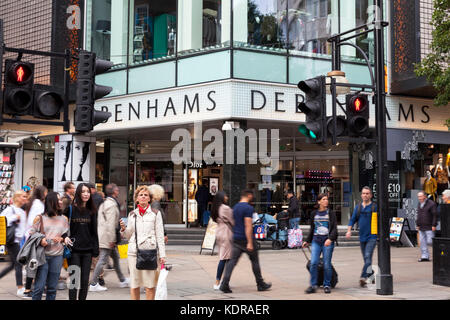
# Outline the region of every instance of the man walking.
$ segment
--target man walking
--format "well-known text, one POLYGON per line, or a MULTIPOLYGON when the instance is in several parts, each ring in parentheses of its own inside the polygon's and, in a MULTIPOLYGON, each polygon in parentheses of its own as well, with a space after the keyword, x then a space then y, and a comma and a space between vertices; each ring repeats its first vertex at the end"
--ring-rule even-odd
POLYGON ((64 187, 64 192, 62 201, 63 203, 62 208, 62 212, 64 212, 67 207, 72 204, 74 197, 76 189, 74 183, 72 182, 68 182, 64 184, 63 189, 64 187))
POLYGON ((225 274, 220 287, 220 290, 225 293, 232 293, 229 284, 230 278, 234 268, 243 252, 247 253, 250 259, 252 265, 252 269, 256 280, 258 291, 265 291, 271 288, 271 283, 265 283, 262 277, 259 263, 258 254, 256 247, 256 242, 253 235, 252 217, 254 209, 249 203, 253 198, 253 191, 249 190, 244 190, 241 194, 240 202, 233 207, 233 213, 235 224, 233 228, 233 246, 230 260, 226 265, 225 270, 225 274))
POLYGON ((98 193, 94 183, 89 183, 88 185, 90 189, 91 193, 91 196, 97 210, 98 210, 100 206, 103 202, 104 200, 102 196, 98 193))
POLYGON ((418 206, 418 211, 416 221, 416 228, 419 232, 419 237, 421 253, 421 258, 418 260, 419 262, 430 261, 429 256, 428 245, 432 245, 432 239, 436 230, 437 222, 437 210, 436 203, 431 200, 427 198, 425 192, 421 191, 418 194, 419 205, 418 206))
POLYGON ((107 197, 98 210, 98 230, 99 246, 100 250, 99 254, 99 258, 94 270, 93 276, 89 291, 105 291, 107 288, 99 284, 99 277, 110 256, 112 257, 114 264, 114 268, 120 281, 120 287, 128 287, 129 281, 123 275, 120 268, 119 257, 116 249, 117 241, 117 229, 119 225, 120 207, 118 200, 119 192, 119 188, 114 184, 108 184, 105 188, 105 192, 107 197))
POLYGON ((369 267, 371 267, 373 253, 376 246, 377 236, 377 232, 376 228, 377 224, 377 211, 376 204, 371 201, 372 197, 372 191, 368 186, 362 188, 361 193, 362 203, 356 206, 349 222, 346 237, 348 240, 351 236, 351 229, 357 221, 359 225, 359 230, 360 246, 364 261, 364 265, 362 271, 360 279, 360 286, 365 287, 367 283, 367 279, 373 275, 374 271, 368 272, 369 267))
POLYGON ((296 229, 299 224, 300 220, 300 215, 298 199, 295 196, 293 191, 289 190, 287 193, 287 198, 289 201, 289 205, 287 211, 289 214, 289 228, 292 229, 296 229))

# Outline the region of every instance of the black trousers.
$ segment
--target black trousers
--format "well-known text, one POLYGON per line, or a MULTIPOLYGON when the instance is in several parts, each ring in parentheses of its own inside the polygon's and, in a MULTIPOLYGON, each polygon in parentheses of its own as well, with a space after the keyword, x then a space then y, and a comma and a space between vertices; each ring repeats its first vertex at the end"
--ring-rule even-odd
POLYGON ((241 257, 242 253, 246 253, 249 257, 251 262, 252 268, 255 278, 257 285, 261 285, 264 282, 262 277, 259 263, 258 252, 256 248, 256 240, 253 239, 253 251, 249 252, 246 247, 247 247, 247 240, 234 240, 233 243, 231 258, 226 264, 224 277, 221 283, 225 286, 228 286, 234 268, 241 257))
MULTIPOLYGON (((79 283, 79 288, 69 289, 69 300, 86 300, 87 295, 89 286, 89 279, 91 267, 92 259, 92 252, 72 252, 71 258, 68 260, 69 268, 72 266, 78 266, 75 277, 77 282, 79 283)), ((69 273, 72 280, 74 270, 69 273)), ((71 285, 73 286, 75 282, 71 281, 71 285)))
POLYGON ((16 285, 18 286, 22 286, 23 285, 22 276, 22 265, 16 261, 17 256, 20 250, 20 247, 18 243, 15 243, 11 245, 7 245, 7 250, 10 256, 10 265, 3 269, 0 273, 0 279, 13 270, 15 270, 16 285))

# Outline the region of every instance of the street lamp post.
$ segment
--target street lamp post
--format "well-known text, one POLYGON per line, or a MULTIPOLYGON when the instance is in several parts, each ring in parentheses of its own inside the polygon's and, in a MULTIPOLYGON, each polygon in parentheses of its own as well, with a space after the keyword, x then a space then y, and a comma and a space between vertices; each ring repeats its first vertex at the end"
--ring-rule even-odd
POLYGON ((338 103, 336 97, 336 87, 353 87, 365 89, 370 89, 375 93, 376 117, 376 139, 358 138, 338 138, 333 134, 332 140, 334 145, 338 139, 344 141, 364 143, 375 142, 377 146, 377 160, 376 178, 378 209, 378 260, 379 272, 377 276, 377 295, 393 295, 393 278, 391 273, 390 260, 389 226, 388 203, 388 194, 385 188, 388 180, 386 125, 384 66, 384 44, 383 27, 387 26, 387 23, 382 21, 383 15, 382 0, 375 0, 375 21, 373 22, 374 28, 370 29, 370 25, 364 25, 333 36, 328 40, 332 45, 332 65, 333 71, 340 70, 341 63, 340 56, 340 47, 344 45, 348 45, 353 47, 361 53, 366 61, 371 77, 371 85, 367 85, 346 83, 336 83, 335 79, 331 79, 331 86, 333 109, 333 126, 336 132, 336 103, 338 103), (362 49, 354 44, 345 41, 357 37, 370 32, 374 32, 375 44, 375 77, 373 76, 372 67, 366 55, 362 49), (343 36, 356 31, 356 34, 343 38, 343 36))

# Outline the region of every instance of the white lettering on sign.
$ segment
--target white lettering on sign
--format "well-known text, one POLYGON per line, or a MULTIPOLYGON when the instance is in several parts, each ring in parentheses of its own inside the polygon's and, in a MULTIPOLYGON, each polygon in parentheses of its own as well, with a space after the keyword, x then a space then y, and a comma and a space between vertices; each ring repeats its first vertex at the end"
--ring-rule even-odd
POLYGON ((76 30, 81 29, 81 11, 78 5, 72 5, 67 8, 66 12, 70 14, 70 16, 67 20, 66 24, 68 29, 71 30, 78 29, 76 30))

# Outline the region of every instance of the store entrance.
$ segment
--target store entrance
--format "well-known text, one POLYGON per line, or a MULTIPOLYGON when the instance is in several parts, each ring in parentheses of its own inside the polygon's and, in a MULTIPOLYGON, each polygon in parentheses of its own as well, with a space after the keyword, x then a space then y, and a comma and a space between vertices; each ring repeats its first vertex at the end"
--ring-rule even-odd
POLYGON ((207 219, 203 220, 204 212, 210 210, 213 197, 218 191, 222 189, 222 165, 206 165, 206 163, 193 163, 186 166, 181 164, 177 165, 167 159, 145 159, 137 159, 136 164, 136 184, 134 188, 143 185, 159 184, 165 189, 165 196, 161 204, 165 214, 165 224, 186 224, 185 201, 185 187, 187 187, 188 206, 187 211, 188 222, 190 226, 199 226, 207 224, 207 219))

